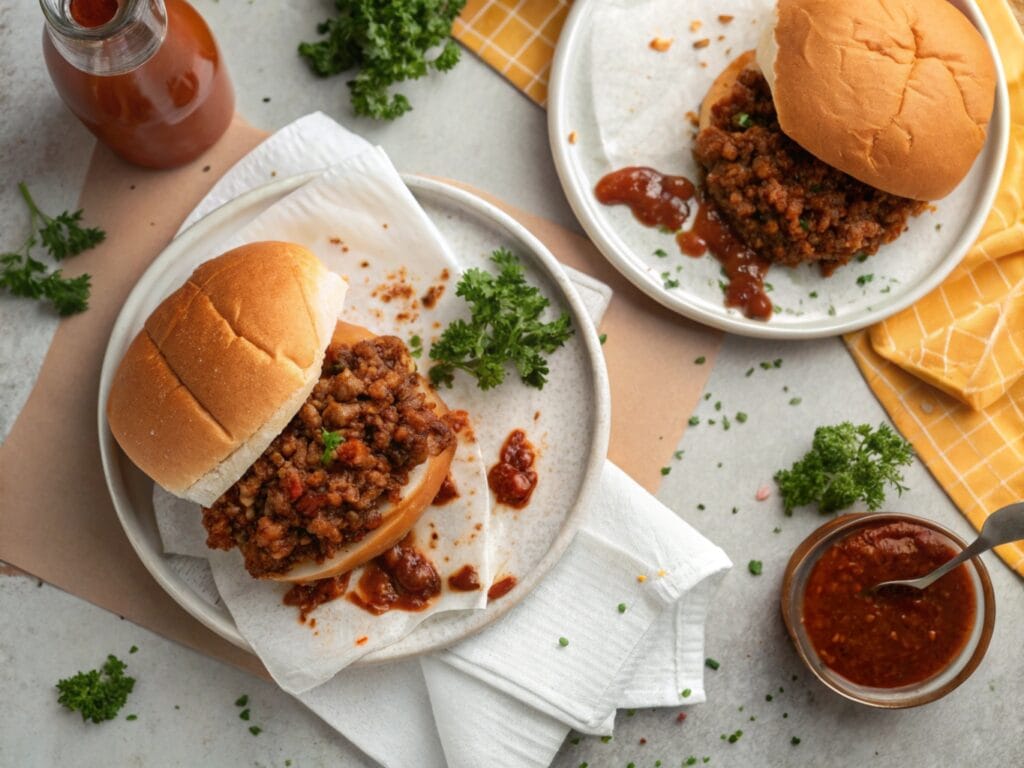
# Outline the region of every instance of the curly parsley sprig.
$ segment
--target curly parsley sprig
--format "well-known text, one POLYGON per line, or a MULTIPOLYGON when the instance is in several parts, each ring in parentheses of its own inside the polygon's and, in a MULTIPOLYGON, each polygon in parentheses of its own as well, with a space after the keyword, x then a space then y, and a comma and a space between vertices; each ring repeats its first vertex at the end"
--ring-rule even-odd
POLYGON ((872 512, 879 509, 884 501, 886 486, 892 486, 900 495, 906 488, 900 468, 911 464, 914 454, 912 446, 884 423, 874 429, 868 424, 858 425, 845 421, 839 425, 818 427, 815 432, 811 450, 788 470, 780 470, 773 476, 780 489, 787 516, 794 508, 815 503, 823 514, 848 507, 861 499, 872 512))
POLYGON ((545 356, 562 346, 573 334, 569 314, 563 313, 555 320, 546 323, 538 319, 550 303, 536 287, 526 281, 523 268, 514 254, 505 248, 492 252, 491 260, 499 269, 497 276, 480 269, 467 269, 456 288, 456 295, 464 298, 470 307, 470 320, 453 320, 430 350, 429 356, 435 363, 428 373, 433 384, 451 386, 455 371, 462 370, 475 377, 480 388, 486 391, 504 382, 506 362, 512 362, 522 381, 541 390, 546 382, 549 369, 545 356))
POLYGON ((55 217, 49 216, 37 206, 24 182, 19 182, 18 188, 28 208, 30 216, 30 233, 20 249, 0 254, 0 288, 5 288, 14 295, 36 299, 47 298, 62 317, 84 311, 88 306, 91 278, 87 273, 74 278, 64 278, 60 269, 49 271, 45 264, 32 257, 32 250, 40 241, 56 262, 77 255, 105 240, 105 232, 98 228, 87 228, 80 225, 83 213, 81 209, 71 213, 65 211, 55 217))
POLYGON ((460 59, 460 48, 449 36, 454 20, 465 5, 465 0, 334 0, 338 15, 319 24, 316 31, 327 37, 317 42, 302 42, 297 50, 314 72, 324 77, 359 67, 359 72, 348 82, 353 108, 357 114, 380 119, 393 120, 413 108, 405 95, 388 93, 393 84, 425 76, 431 69, 443 72, 452 69, 460 59), (440 52, 431 59, 426 57, 443 44, 440 52))
POLYGON ((58 703, 71 710, 80 712, 83 720, 98 723, 114 719, 125 704, 134 687, 135 679, 124 674, 126 664, 113 655, 108 655, 107 659, 100 670, 91 670, 87 672, 80 672, 72 677, 59 680, 56 686, 59 692, 58 703))

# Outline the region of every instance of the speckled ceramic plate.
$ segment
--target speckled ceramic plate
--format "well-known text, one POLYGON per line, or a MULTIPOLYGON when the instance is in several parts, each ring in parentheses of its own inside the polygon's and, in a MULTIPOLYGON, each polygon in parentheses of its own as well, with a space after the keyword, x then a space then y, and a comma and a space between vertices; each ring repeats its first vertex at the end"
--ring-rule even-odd
POLYGON ((905 234, 862 263, 852 262, 825 279, 815 267, 773 268, 766 281, 776 312, 768 322, 752 320, 724 306, 719 263, 710 256, 694 259, 681 255, 672 236, 641 225, 625 206, 603 206, 592 193, 598 180, 608 172, 629 165, 652 165, 661 171, 699 178, 692 152, 692 128, 683 117, 687 111, 696 111, 715 76, 740 52, 756 47, 762 20, 774 4, 773 0, 704 0, 683 4, 669 0, 576 0, 561 34, 552 70, 549 105, 549 138, 557 171, 570 204, 586 232, 609 261, 648 296, 676 312, 710 326, 742 335, 777 338, 810 338, 835 335, 868 326, 899 311, 930 292, 955 268, 977 237, 994 200, 1006 156, 1009 133, 1009 105, 1005 79, 989 29, 972 0, 949 0, 976 25, 994 54, 999 76, 987 143, 964 181, 932 210, 912 219, 905 234), (655 37, 673 38, 672 48, 662 54, 650 50, 649 42, 655 37), (720 13, 735 17, 727 25, 715 20, 720 13), (690 31, 693 20, 703 20, 699 31, 690 31), (699 39, 707 39, 706 47, 694 48, 699 39))
MULTIPOLYGON (((495 460, 508 430, 523 426, 539 449, 537 468, 541 479, 529 506, 520 511, 497 507, 491 517, 492 559, 495 575, 514 574, 520 583, 509 593, 483 610, 444 613, 427 619, 400 642, 364 657, 359 664, 394 660, 447 647, 486 626, 521 601, 558 560, 578 529, 580 514, 598 478, 607 450, 610 406, 606 370, 597 335, 581 301, 559 264, 540 242, 509 216, 469 193, 430 179, 405 177, 406 184, 450 245, 462 267, 485 266, 491 250, 505 245, 521 256, 529 278, 551 301, 554 310, 569 312, 576 332, 569 343, 554 355, 548 384, 540 391, 523 386, 513 377, 507 384, 475 400, 471 413, 484 460, 495 460)), ((104 409, 113 374, 130 341, 155 305, 184 281, 197 265, 197 257, 313 176, 307 175, 281 180, 252 191, 221 207, 178 236, 147 270, 129 296, 117 320, 104 359, 100 384, 99 429, 103 467, 116 511, 132 545, 151 574, 176 601, 201 622, 236 645, 248 649, 231 616, 212 590, 208 567, 204 560, 164 555, 152 507, 152 482, 126 458, 109 431, 104 409)), ((439 268, 422 278, 429 281, 439 268)))

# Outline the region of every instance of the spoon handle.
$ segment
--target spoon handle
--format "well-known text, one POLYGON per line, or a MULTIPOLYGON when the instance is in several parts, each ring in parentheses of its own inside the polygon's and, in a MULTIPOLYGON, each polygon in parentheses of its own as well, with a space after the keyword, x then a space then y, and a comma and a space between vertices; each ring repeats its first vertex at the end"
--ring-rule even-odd
POLYGON ((992 545, 980 537, 969 546, 963 550, 955 557, 948 561, 928 575, 920 586, 923 589, 938 580, 961 564, 989 549, 992 545))

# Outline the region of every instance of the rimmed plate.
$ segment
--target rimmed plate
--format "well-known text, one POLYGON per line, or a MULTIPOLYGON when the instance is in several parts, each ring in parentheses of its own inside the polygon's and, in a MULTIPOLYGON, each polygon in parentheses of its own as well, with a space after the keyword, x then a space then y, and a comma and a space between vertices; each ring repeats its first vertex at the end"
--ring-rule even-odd
POLYGON ((664 172, 699 177, 692 154, 693 130, 683 115, 697 110, 712 81, 738 53, 756 47, 762 20, 774 5, 772 0, 700 1, 684 5, 666 0, 576 0, 560 36, 552 71, 549 106, 549 137, 556 168, 568 200, 586 232, 609 261, 648 296, 680 314, 710 326, 745 336, 794 339, 830 336, 862 328, 900 311, 935 288, 957 265, 977 237, 994 200, 1005 162, 1009 133, 1009 105, 1005 78, 992 37, 980 12, 971 0, 950 0, 977 26, 993 53, 999 78, 987 143, 968 176, 950 196, 936 203, 936 209, 912 220, 907 232, 863 263, 851 262, 826 279, 814 268, 772 268, 767 281, 777 310, 769 322, 751 320, 723 305, 719 263, 709 256, 694 260, 682 255, 671 236, 640 225, 625 206, 603 206, 594 198, 593 187, 605 173, 629 165, 652 165, 664 172), (654 37, 673 38, 672 48, 659 54, 648 46, 654 37), (702 28, 691 32, 691 21, 704 19, 702 28), (709 42, 700 50, 692 44, 705 37, 709 42), (728 24, 715 21, 721 15, 734 16, 728 24))
MULTIPOLYGON (((513 377, 472 413, 475 433, 486 461, 495 461, 503 438, 515 427, 524 427, 539 449, 538 469, 541 479, 530 505, 521 511, 498 507, 492 514, 491 535, 496 537, 495 573, 516 575, 518 586, 483 610, 444 613, 428 618, 400 642, 364 656, 357 665, 394 660, 445 648, 483 628, 516 605, 557 562, 579 527, 581 513, 596 483, 607 452, 610 403, 606 370, 598 338, 581 300, 557 261, 533 235, 502 211, 471 194, 434 180, 407 175, 403 180, 450 245, 462 268, 487 267, 487 257, 496 247, 508 247, 519 255, 530 279, 550 300, 554 311, 568 311, 576 331, 570 342, 553 356, 549 382, 540 392, 521 385, 513 377)), ((111 435, 105 414, 105 404, 114 372, 130 342, 154 307, 184 280, 217 243, 317 174, 304 174, 258 188, 222 206, 179 235, 152 263, 129 295, 114 326, 103 362, 100 385, 99 426, 101 458, 112 499, 123 528, 144 565, 172 598, 199 621, 235 645, 250 650, 224 605, 208 596, 188 575, 196 566, 182 567, 182 558, 164 556, 152 504, 153 483, 127 459, 111 435)))

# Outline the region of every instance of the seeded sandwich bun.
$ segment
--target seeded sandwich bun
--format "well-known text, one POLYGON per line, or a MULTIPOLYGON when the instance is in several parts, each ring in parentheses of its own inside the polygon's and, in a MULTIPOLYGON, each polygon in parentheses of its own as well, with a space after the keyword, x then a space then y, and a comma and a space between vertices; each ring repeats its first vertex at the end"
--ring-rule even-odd
POLYGON ((324 355, 343 305, 348 285, 302 246, 282 242, 255 242, 237 248, 199 266, 188 281, 159 305, 129 347, 114 377, 107 405, 107 416, 113 435, 130 460, 169 492, 205 506, 213 504, 248 468, 292 419, 319 379, 324 355))
POLYGON ((996 70, 987 44, 969 20, 947 0, 780 0, 757 49, 757 61, 771 88, 782 131, 822 161, 882 191, 919 200, 936 200, 949 194, 967 174, 984 144, 994 101, 996 70))

